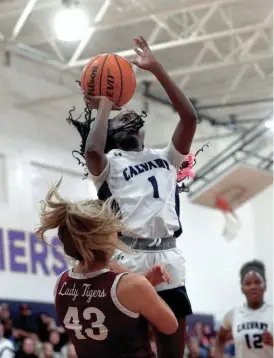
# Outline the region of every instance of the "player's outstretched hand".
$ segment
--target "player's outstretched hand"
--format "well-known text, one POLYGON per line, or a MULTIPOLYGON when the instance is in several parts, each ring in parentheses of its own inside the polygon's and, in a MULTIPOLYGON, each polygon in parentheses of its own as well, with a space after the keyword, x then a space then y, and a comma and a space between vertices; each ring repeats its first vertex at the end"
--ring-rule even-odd
POLYGON ((136 53, 137 56, 136 59, 130 62, 142 69, 145 70, 153 71, 154 67, 158 64, 148 44, 145 39, 141 36, 134 38, 135 45, 133 49, 136 53))
POLYGON ((267 331, 265 331, 262 336, 263 340, 263 343, 266 345, 273 347, 273 337, 271 333, 267 331))
POLYGON ((145 274, 145 276, 150 283, 154 286, 156 286, 162 283, 171 283, 171 278, 165 266, 164 265, 156 264, 158 265, 153 265, 149 271, 145 274))

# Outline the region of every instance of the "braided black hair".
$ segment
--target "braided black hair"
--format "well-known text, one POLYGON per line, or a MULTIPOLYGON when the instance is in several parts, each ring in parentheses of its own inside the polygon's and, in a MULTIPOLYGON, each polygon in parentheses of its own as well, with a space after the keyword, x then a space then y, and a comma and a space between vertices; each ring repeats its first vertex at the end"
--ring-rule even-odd
POLYGON ((266 279, 265 266, 263 262, 258 260, 255 260, 247 262, 241 267, 240 271, 240 275, 241 285, 243 282, 244 278, 246 275, 248 273, 252 271, 257 272, 263 279, 266 283, 266 279))
MULTIPOLYGON (((69 112, 69 117, 66 119, 68 123, 73 125, 78 131, 81 137, 80 150, 73 150, 72 153, 73 156, 77 161, 80 166, 84 167, 85 171, 84 180, 88 175, 85 160, 85 150, 87 138, 90 131, 91 125, 95 120, 95 117, 92 117, 92 110, 86 104, 85 111, 85 121, 80 121, 81 115, 75 119, 73 117, 73 113, 75 110, 74 106, 69 112)), ((132 129, 138 130, 145 124, 143 119, 147 116, 146 112, 142 111, 143 112, 139 115, 136 114, 136 118, 117 129, 111 129, 109 119, 108 126, 107 137, 104 152, 106 154, 112 150, 117 148, 114 138, 114 134, 120 131, 132 129)))

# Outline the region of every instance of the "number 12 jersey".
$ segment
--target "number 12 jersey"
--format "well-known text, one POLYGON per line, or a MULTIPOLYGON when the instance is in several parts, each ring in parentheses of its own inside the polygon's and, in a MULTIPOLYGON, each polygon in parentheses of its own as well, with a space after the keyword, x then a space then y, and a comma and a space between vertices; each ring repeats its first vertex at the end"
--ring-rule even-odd
POLYGON ((227 313, 225 317, 222 325, 225 329, 232 330, 235 346, 236 358, 273 358, 273 348, 269 346, 264 345, 262 339, 262 335, 265 330, 269 332, 273 335, 273 306, 266 303, 263 306, 255 310, 250 309, 245 305, 236 308, 227 313))

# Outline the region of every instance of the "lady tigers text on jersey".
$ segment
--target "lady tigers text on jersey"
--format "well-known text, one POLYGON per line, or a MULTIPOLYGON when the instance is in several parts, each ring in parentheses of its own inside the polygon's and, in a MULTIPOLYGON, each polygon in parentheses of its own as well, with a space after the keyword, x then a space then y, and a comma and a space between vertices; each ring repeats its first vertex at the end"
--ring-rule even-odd
POLYGON ((105 290, 95 289, 95 290, 90 288, 91 284, 83 283, 81 287, 80 288, 76 288, 76 284, 74 283, 73 287, 69 288, 66 288, 67 284, 66 280, 62 285, 57 293, 58 295, 63 296, 70 296, 73 302, 74 301, 76 300, 78 296, 84 297, 86 298, 86 302, 89 303, 91 302, 92 298, 99 297, 97 298, 102 298, 106 297, 106 293, 105 290))

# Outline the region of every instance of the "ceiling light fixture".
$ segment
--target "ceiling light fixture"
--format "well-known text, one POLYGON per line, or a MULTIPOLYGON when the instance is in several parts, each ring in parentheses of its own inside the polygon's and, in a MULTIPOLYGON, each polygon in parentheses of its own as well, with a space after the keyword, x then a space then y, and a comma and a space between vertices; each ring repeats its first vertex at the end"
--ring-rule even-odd
POLYGON ((69 42, 76 42, 82 40, 86 34, 89 27, 89 17, 87 13, 77 5, 79 4, 74 0, 63 0, 63 8, 58 11, 54 19, 53 25, 56 36, 60 41, 69 42))

